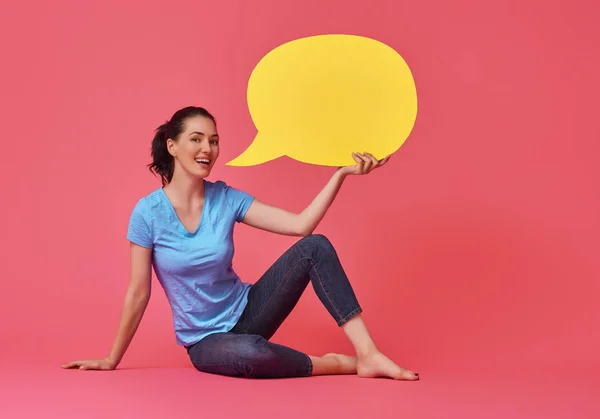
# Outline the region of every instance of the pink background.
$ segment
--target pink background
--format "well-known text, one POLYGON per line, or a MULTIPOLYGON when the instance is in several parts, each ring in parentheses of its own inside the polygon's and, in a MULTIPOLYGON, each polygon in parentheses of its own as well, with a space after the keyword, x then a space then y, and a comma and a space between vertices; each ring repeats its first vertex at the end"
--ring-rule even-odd
MULTIPOLYGON (((250 168, 224 167, 224 163, 244 151, 256 134, 246 106, 246 83, 255 64, 270 50, 295 38, 326 33, 350 33, 378 39, 396 49, 412 68, 418 92, 419 112, 413 133, 385 168, 365 177, 350 177, 318 230, 334 242, 365 310, 365 317, 379 346, 403 365, 418 371, 523 368, 533 365, 547 366, 561 376, 599 366, 599 207, 598 52, 600 8, 593 1, 403 1, 397 2, 321 1, 107 2, 11 2, 1 15, 3 76, 0 81, 3 149, 3 201, 1 209, 0 355, 3 363, 46 363, 57 366, 72 359, 107 356, 115 333, 128 280, 128 243, 125 236, 130 212, 137 199, 161 184, 146 170, 153 130, 178 108, 192 104, 207 107, 217 118, 222 139, 221 160, 210 179, 222 179, 270 203, 300 212, 332 175, 332 169, 305 165, 286 158, 250 168)), ((170 309, 157 281, 141 327, 123 361, 123 367, 189 367, 185 351, 175 345, 170 309)), ((273 340, 315 354, 352 349, 309 287, 302 301, 273 340)), ((254 282, 296 238, 276 236, 241 226, 236 229, 236 269, 245 281, 254 282)))

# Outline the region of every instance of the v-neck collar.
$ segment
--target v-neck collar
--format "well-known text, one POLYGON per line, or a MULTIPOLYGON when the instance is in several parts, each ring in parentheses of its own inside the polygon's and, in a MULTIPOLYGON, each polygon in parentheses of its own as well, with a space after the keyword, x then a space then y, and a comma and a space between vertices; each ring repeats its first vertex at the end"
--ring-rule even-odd
POLYGON ((167 205, 170 209, 172 215, 175 219, 179 230, 183 232, 186 236, 190 237, 196 235, 200 229, 201 229, 207 208, 208 197, 207 188, 207 184, 203 179, 204 185, 204 202, 203 202, 201 214, 199 222, 196 228, 193 232, 188 231, 183 224, 180 219, 173 205, 162 187, 159 188, 161 194, 167 205))

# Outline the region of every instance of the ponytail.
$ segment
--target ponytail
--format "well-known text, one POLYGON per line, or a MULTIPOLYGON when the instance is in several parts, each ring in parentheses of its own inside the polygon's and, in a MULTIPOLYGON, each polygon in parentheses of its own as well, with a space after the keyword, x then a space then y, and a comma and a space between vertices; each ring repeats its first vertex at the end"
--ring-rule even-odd
POLYGON ((174 161, 167 148, 167 141, 169 137, 169 122, 167 121, 156 129, 155 135, 152 141, 151 149, 152 161, 148 166, 151 172, 158 174, 161 178, 163 186, 170 182, 173 174, 174 166, 174 161))

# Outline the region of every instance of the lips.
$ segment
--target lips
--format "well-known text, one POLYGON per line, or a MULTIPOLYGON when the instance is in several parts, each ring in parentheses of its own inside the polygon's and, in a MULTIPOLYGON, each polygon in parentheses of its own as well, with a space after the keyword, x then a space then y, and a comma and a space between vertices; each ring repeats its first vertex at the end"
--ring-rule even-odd
POLYGON ((208 166, 210 163, 210 161, 211 160, 202 158, 203 159, 195 159, 195 160, 198 164, 208 166))

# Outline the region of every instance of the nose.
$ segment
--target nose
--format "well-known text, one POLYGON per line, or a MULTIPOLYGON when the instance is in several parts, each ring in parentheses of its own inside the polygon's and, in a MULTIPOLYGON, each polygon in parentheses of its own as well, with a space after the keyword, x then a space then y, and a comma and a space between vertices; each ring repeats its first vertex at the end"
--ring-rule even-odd
POLYGON ((201 151, 206 152, 204 153, 209 153, 211 149, 210 145, 208 140, 204 139, 206 140, 201 141, 200 147, 201 151))

